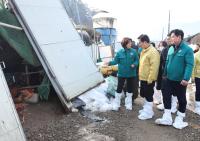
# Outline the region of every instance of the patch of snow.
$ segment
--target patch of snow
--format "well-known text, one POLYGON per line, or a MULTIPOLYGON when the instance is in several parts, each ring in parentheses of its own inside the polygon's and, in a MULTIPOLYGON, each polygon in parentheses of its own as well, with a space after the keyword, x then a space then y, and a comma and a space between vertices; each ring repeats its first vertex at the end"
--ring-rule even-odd
POLYGON ((107 90, 108 86, 107 82, 103 83, 99 86, 91 90, 80 96, 78 97, 86 103, 86 106, 83 108, 86 110, 90 110, 94 112, 95 111, 103 112, 107 111, 112 110, 112 98, 110 101, 106 95, 107 90))

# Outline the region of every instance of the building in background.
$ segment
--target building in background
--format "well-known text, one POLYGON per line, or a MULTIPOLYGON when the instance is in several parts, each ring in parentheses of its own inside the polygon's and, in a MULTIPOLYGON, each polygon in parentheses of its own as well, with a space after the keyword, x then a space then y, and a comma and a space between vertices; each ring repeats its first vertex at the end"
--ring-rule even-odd
POLYGON ((93 16, 92 21, 93 19, 93 28, 98 32, 101 34, 101 38, 103 42, 105 45, 106 46, 113 45, 111 44, 115 43, 115 41, 117 36, 116 27, 116 18, 115 18, 109 13, 105 11, 102 11, 93 16))

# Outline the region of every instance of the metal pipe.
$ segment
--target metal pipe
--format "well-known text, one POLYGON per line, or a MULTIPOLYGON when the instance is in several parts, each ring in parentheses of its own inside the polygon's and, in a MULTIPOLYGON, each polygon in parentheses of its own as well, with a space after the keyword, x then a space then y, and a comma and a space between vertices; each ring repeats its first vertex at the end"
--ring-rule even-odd
POLYGON ((19 27, 12 25, 0 22, 0 26, 6 27, 18 30, 24 30, 20 27, 19 27))
POLYGON ((80 24, 81 36, 81 37, 83 41, 83 32, 82 34, 83 31, 80 17, 78 6, 77 2, 79 1, 76 0, 75 2, 76 10, 78 18, 79 26, 80 24))

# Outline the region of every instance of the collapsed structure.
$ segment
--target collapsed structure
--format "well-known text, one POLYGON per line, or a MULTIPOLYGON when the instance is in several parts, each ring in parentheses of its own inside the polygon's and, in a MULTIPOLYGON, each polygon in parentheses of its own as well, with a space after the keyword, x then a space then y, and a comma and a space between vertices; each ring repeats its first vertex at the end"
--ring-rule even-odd
MULTIPOLYGON (((11 75, 11 82, 16 81, 15 75, 13 75, 14 68, 20 68, 19 65, 25 68, 25 71, 29 67, 37 73, 41 77, 40 81, 36 81, 41 84, 38 88, 38 94, 41 89, 41 91, 48 90, 44 93, 48 93, 50 83, 53 86, 57 94, 65 109, 70 109, 72 105, 71 100, 104 81, 103 77, 96 67, 87 51, 83 42, 70 20, 62 3, 60 0, 50 0, 52 1, 45 0, 41 1, 37 0, 12 0, 8 2, 11 8, 11 12, 1 6, 1 12, 3 12, 1 20, 6 20, 1 22, 13 25, 18 27, 22 27, 23 31, 0 26, 1 39, 7 45, 2 47, 5 51, 5 47, 11 47, 8 51, 9 56, 5 55, 2 59, 1 61, 7 60, 4 57, 9 58, 11 52, 14 54, 11 59, 11 65, 3 70, 11 75)), ((1 102, 3 106, 0 107, 1 115, 0 140, 9 141, 11 140, 20 141, 26 140, 13 104, 7 83, 5 80, 3 71, 1 69, 1 102)), ((31 74, 35 74, 32 72, 27 71, 24 73, 31 74)), ((10 63, 4 62, 5 66, 10 63)), ((28 82, 28 77, 26 77, 28 82)))

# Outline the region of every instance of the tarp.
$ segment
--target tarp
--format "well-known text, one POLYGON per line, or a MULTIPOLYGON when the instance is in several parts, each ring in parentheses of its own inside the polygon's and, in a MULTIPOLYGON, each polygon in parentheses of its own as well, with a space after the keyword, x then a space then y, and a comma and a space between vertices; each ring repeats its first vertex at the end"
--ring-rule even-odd
MULTIPOLYGON (((35 52, 34 52, 30 43, 23 30, 22 31, 5 27, 0 26, 0 37, 4 39, 3 40, 7 41, 10 46, 26 61, 30 64, 34 66, 39 66, 41 65, 39 61, 36 56, 35 52)), ((13 14, 9 11, 0 3, 0 22, 6 23, 12 25, 18 26, 19 27, 21 26, 16 18, 14 14, 13 14)))

